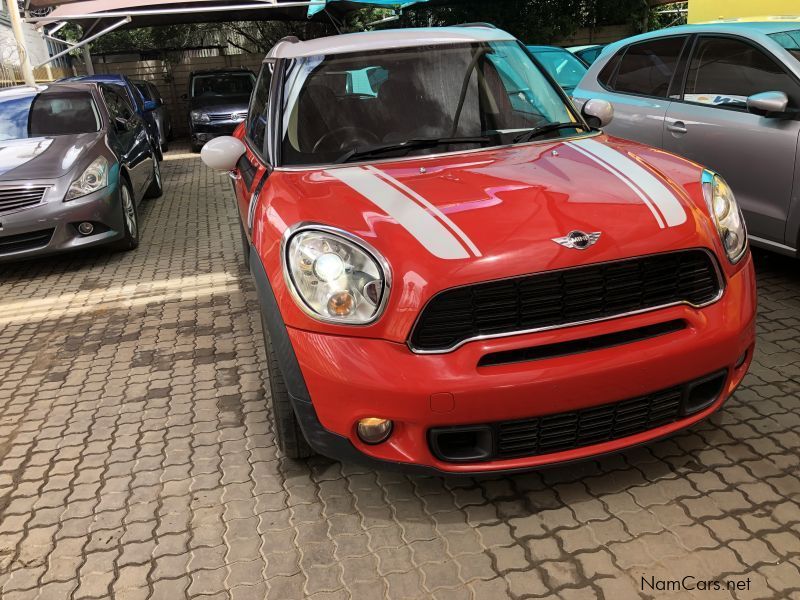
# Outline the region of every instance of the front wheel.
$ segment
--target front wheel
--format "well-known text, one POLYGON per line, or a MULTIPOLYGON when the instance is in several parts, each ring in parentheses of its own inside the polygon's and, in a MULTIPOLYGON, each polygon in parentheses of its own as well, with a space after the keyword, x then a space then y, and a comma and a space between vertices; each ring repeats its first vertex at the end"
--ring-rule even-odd
POLYGON ((123 251, 129 251, 135 249, 139 244, 139 235, 138 214, 130 187, 126 180, 122 179, 120 183, 120 201, 123 219, 123 225, 124 237, 116 244, 116 248, 123 251))
POLYGON ((275 440, 278 447, 286 457, 293 459, 307 458, 316 454, 306 440, 291 404, 291 399, 278 363, 266 325, 262 314, 262 324, 269 381, 275 440))
POLYGON ((153 175, 152 180, 145 194, 145 198, 154 199, 163 195, 163 185, 159 161, 157 159, 154 154, 153 159, 153 175))

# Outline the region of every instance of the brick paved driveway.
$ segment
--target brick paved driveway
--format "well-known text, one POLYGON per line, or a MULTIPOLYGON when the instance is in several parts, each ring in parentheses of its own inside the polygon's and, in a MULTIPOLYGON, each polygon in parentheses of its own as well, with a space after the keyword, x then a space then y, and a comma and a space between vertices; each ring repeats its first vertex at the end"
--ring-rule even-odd
MULTIPOLYGON (((455 480, 409 477, 316 459, 297 463, 276 453, 264 393, 264 363, 256 298, 239 256, 238 226, 226 179, 205 169, 196 156, 175 150, 165 161, 166 197, 144 205, 142 247, 130 254, 95 253, 0 267, 0 598, 84 598, 331 598, 508 598, 536 597, 625 599, 639 597, 642 575, 653 583, 690 576, 750 585, 735 598, 800 598, 800 398, 800 271, 794 262, 760 254, 761 308, 758 354, 745 386, 714 419, 661 443, 594 462, 507 478, 455 480)), ((728 591, 694 591, 695 598, 730 598, 728 591)), ((689 592, 670 592, 666 598, 691 597, 689 592)))

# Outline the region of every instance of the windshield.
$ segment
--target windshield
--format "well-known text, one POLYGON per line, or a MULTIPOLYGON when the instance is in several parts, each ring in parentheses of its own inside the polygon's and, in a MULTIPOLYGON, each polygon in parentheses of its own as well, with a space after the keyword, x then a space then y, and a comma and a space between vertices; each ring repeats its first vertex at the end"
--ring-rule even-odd
POLYGON ((770 37, 793 55, 796 60, 800 60, 800 28, 783 32, 772 34, 768 37, 770 37))
POLYGON ((45 136, 74 135, 99 131, 101 122, 96 106, 90 94, 85 92, 47 92, 38 94, 0 98, 0 140, 20 139, 45 136))
POLYGON ((565 50, 549 50, 531 50, 532 53, 547 71, 565 91, 569 92, 573 91, 580 81, 587 70, 584 64, 570 52, 565 50))
POLYGON ((197 75, 192 80, 192 97, 198 97, 243 96, 250 96, 255 79, 252 73, 215 73, 206 75, 197 75))
POLYGON ((535 130, 544 137, 575 135, 581 126, 561 97, 517 42, 496 42, 396 49, 300 58, 289 63, 285 82, 281 152, 283 165, 325 164, 363 158, 366 152, 390 149, 382 158, 461 150, 515 143, 521 132, 535 130), (565 122, 565 127, 539 132, 539 128, 565 122))

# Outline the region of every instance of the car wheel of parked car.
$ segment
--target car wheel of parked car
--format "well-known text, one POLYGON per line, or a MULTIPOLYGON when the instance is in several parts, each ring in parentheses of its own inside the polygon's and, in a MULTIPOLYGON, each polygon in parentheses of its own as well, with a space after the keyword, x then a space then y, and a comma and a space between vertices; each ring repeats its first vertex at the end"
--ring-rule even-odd
POLYGON ((145 194, 145 198, 154 199, 162 196, 163 192, 163 186, 160 166, 158 160, 153 160, 153 179, 145 194))
POLYGON ((277 445, 284 455, 293 459, 307 458, 315 454, 305 438, 291 404, 290 398, 274 351, 265 320, 262 314, 262 326, 267 363, 275 439, 277 445))
POLYGON ((139 246, 139 237, 138 214, 132 192, 127 181, 122 180, 120 186, 120 196, 123 219, 124 237, 117 244, 117 249, 125 251, 132 250, 139 246))
POLYGON ((191 145, 191 151, 194 153, 198 153, 202 150, 202 145, 194 142, 192 142, 191 145))

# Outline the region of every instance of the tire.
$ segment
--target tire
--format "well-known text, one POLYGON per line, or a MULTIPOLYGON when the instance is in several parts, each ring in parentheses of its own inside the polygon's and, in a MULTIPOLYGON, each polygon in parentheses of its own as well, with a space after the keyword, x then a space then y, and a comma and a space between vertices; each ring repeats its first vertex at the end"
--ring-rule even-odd
POLYGON ((198 153, 202 150, 202 145, 195 142, 191 142, 191 149, 192 153, 198 153))
POLYGON ((316 454, 305 438, 291 404, 290 398, 270 339, 265 320, 262 314, 262 323, 268 372, 272 411, 276 444, 285 456, 291 459, 298 459, 307 458, 316 454))
POLYGON ((243 263, 245 267, 249 270, 250 264, 250 247, 243 224, 242 224, 240 220, 240 232, 242 241, 243 259, 243 263))
POLYGON ((116 249, 123 251, 129 251, 138 247, 139 243, 139 232, 138 213, 130 186, 126 180, 122 179, 120 185, 120 201, 123 223, 124 237, 115 244, 116 249))
POLYGON ((144 197, 148 199, 153 199, 161 197, 163 193, 163 184, 159 162, 154 155, 153 166, 153 178, 148 188, 145 193, 144 197))
POLYGON ((167 141, 163 141, 165 142, 161 143, 161 148, 162 154, 169 151, 169 142, 167 141))

